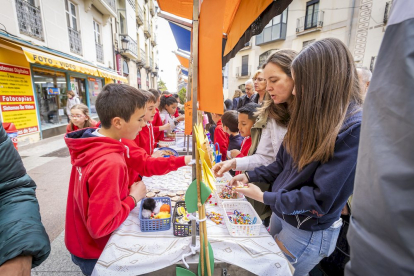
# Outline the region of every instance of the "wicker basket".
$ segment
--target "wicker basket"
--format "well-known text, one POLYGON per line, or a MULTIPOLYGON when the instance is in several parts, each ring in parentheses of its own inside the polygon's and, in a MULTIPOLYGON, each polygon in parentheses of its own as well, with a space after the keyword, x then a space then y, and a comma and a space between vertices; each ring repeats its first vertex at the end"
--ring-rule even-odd
MULTIPOLYGON (((148 232, 165 231, 170 229, 171 223, 171 216, 170 218, 160 219, 146 219, 142 218, 142 212, 143 204, 146 199, 141 200, 141 205, 139 214, 140 224, 140 228, 142 232, 148 232)), ((171 209, 171 199, 168 197, 155 197, 154 200, 158 202, 159 201, 170 206, 170 211, 171 209)))
POLYGON ((262 221, 250 203, 246 201, 224 201, 222 203, 225 214, 224 220, 229 231, 230 235, 238 237, 245 237, 258 236, 260 232, 260 228, 262 227, 262 221), (252 219, 256 218, 255 224, 248 225, 242 224, 235 224, 229 221, 228 215, 233 214, 235 210, 245 214, 249 214, 252 219))

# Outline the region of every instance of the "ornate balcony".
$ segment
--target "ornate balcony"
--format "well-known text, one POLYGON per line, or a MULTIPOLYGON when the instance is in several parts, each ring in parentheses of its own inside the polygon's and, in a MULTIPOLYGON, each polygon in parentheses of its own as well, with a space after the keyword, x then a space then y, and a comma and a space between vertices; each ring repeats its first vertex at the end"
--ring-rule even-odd
POLYGON ((135 11, 135 6, 136 8, 135 4, 135 0, 127 0, 127 1, 131 6, 135 11))
POLYGON ((121 53, 126 56, 134 60, 137 60, 138 58, 138 51, 137 42, 131 37, 125 34, 121 34, 119 35, 121 48, 121 53))
POLYGON ((324 16, 324 11, 320 10, 312 14, 312 17, 308 16, 305 16, 297 19, 296 35, 300 35, 305 34, 310 32, 319 31, 321 30, 323 26, 324 16))
POLYGON ((144 18, 143 11, 139 4, 137 4, 136 7, 136 16, 137 24, 139 25, 143 25, 144 21, 144 18))
POLYGON ((144 24, 144 34, 147 39, 151 37, 151 32, 150 30, 151 26, 145 19, 144 24))
POLYGON ((144 50, 140 49, 139 53, 138 62, 139 65, 144 66, 146 65, 146 54, 144 50))
POLYGON ((70 46, 70 51, 77 54, 82 55, 82 48, 81 33, 70 27, 68 27, 69 40, 70 46))
POLYGON ((40 8, 33 6, 27 2, 22 0, 16 0, 16 6, 18 22, 20 33, 33 37, 42 41, 44 41, 44 37, 42 25, 42 21, 40 8))
POLYGON ((103 49, 103 45, 96 43, 95 42, 96 48, 96 57, 98 62, 103 63, 104 63, 104 56, 103 49))

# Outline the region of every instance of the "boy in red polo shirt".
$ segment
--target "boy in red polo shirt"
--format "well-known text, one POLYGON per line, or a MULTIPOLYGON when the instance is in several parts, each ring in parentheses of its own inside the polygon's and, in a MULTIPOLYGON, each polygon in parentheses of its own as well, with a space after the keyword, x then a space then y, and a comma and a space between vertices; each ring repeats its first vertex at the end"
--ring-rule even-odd
POLYGON ((146 97, 138 90, 128 85, 120 84, 107 84, 102 90, 96 99, 96 109, 101 121, 101 128, 87 128, 66 134, 65 141, 70 151, 72 168, 68 192, 65 229, 65 244, 71 254, 73 262, 81 268, 83 274, 90 275, 112 232, 118 228, 125 220, 131 211, 146 194, 146 188, 143 182, 137 182, 130 186, 129 173, 125 158, 129 156, 128 149, 119 141, 123 138, 134 140, 144 124, 146 97))
MULTIPOLYGON (((255 103, 250 103, 238 109, 238 127, 240 135, 244 137, 241 147, 240 151, 236 149, 230 151, 231 157, 234 158, 239 158, 247 156, 252 143, 251 138, 251 129, 256 121, 255 111, 261 106, 255 103)), ((235 176, 242 172, 237 170, 235 176)))

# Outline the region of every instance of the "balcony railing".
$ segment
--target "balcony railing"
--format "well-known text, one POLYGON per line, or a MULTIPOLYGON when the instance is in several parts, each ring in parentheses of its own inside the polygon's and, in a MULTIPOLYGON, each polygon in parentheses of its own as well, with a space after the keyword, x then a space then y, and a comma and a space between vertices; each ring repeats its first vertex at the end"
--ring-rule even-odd
POLYGON ((323 25, 324 17, 324 11, 318 11, 309 16, 305 16, 297 19, 297 23, 296 32, 298 34, 302 34, 314 31, 318 31, 318 30, 322 29, 323 25))
POLYGON ((144 34, 147 39, 151 37, 151 33, 150 28, 151 26, 145 19, 144 24, 144 34))
POLYGON ((144 18, 143 11, 139 4, 137 4, 136 7, 136 19, 138 24, 141 25, 144 23, 144 18))
POLYGON ((251 65, 244 65, 246 66, 237 67, 236 70, 236 77, 239 78, 247 78, 251 76, 251 65))
POLYGON ((135 11, 135 0, 127 0, 128 2, 135 11))
POLYGON ((113 9, 114 12, 116 12, 116 1, 114 0, 104 0, 108 5, 109 6, 113 9))
POLYGON ((18 22, 20 33, 33 37, 40 40, 44 41, 44 37, 43 33, 41 13, 40 8, 33 6, 27 2, 22 0, 16 0, 16 6, 18 22))
POLYGON ((137 59, 138 57, 138 50, 137 43, 133 38, 128 35, 124 34, 120 34, 119 36, 120 38, 121 52, 125 55, 133 59, 137 59), (123 48, 126 41, 126 45, 127 45, 125 49, 123 48))
POLYGON ((70 51, 77 54, 82 55, 82 44, 80 30, 79 32, 74 29, 70 27, 68 27, 69 39, 70 47, 70 51))
POLYGON ((140 49, 139 55, 138 62, 140 65, 145 66, 146 64, 146 54, 144 50, 140 49))
POLYGON ((103 49, 103 45, 99 44, 100 43, 95 43, 96 47, 96 57, 98 62, 104 63, 104 56, 103 49))

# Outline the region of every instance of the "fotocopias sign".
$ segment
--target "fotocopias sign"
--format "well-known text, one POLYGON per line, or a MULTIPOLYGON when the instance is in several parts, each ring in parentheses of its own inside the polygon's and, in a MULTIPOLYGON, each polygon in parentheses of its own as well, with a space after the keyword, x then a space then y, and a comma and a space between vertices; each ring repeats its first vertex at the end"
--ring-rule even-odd
POLYGON ((29 134, 39 132, 38 121, 36 112, 36 108, 31 79, 30 69, 23 67, 0 63, 0 113, 2 122, 13 123, 16 127, 19 135, 29 134))

